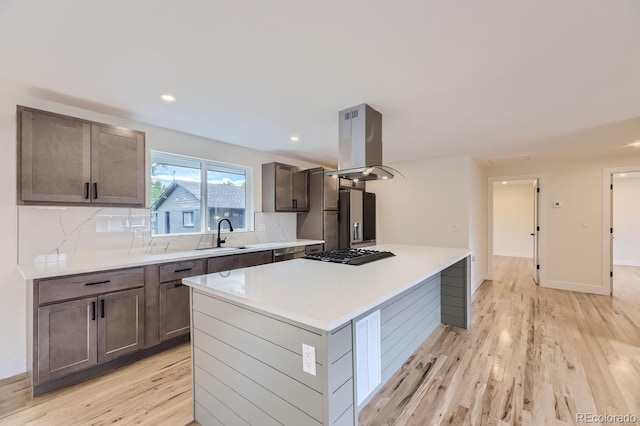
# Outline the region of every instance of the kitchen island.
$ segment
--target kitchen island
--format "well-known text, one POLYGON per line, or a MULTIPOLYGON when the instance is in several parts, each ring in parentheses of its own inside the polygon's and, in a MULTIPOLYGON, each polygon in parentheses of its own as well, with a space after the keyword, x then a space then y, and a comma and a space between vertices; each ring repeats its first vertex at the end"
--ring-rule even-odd
POLYGON ((358 266, 314 261, 303 259, 193 277, 183 279, 183 283, 191 287, 194 417, 203 425, 269 424, 302 425, 356 425, 359 410, 395 372, 441 322, 467 328, 470 322, 469 250, 448 248, 399 245, 372 246, 374 250, 392 251, 397 256, 358 266))

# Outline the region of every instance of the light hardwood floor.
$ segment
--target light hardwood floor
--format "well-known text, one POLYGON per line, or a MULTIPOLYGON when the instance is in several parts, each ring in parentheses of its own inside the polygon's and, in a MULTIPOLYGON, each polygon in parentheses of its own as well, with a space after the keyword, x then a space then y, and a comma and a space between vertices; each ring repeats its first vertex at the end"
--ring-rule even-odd
POLYGON ((536 287, 531 277, 532 260, 514 258, 496 257, 495 281, 484 283, 474 296, 472 326, 469 330, 441 325, 360 413, 359 425, 424 425, 428 424, 483 425, 555 425, 576 424, 576 413, 613 414, 635 414, 640 420, 640 268, 615 267, 614 297, 593 295, 536 287))
MULTIPOLYGON (((466 330, 441 325, 360 414, 359 425, 493 424, 551 425, 574 424, 578 412, 618 414, 632 413, 640 418, 640 268, 615 267, 614 297, 589 295, 535 287, 530 277, 531 262, 525 259, 496 258, 496 280, 484 283, 474 296, 472 329, 466 330)), ((185 425, 191 422, 190 348, 185 345, 117 370, 110 374, 34 398, 30 397, 26 379, 22 377, 0 381, 0 425, 102 425, 106 424, 185 425)))

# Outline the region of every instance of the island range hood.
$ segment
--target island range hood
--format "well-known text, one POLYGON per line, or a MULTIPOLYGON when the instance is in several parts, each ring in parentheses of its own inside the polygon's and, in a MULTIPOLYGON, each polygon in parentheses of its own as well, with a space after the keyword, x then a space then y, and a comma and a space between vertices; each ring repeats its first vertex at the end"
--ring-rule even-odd
POLYGON ((338 170, 324 172, 332 176, 351 180, 355 182, 362 181, 393 179, 394 174, 402 174, 390 167, 382 165, 382 114, 366 104, 362 104, 339 111, 339 137, 338 170))

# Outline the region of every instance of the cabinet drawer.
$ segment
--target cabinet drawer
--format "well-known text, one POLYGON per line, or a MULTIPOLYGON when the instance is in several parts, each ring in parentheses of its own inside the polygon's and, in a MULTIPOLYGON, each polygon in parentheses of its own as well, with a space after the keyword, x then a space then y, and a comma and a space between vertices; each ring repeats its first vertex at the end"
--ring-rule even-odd
POLYGON ((40 305, 58 301, 90 296, 132 288, 144 286, 144 268, 140 267, 113 271, 69 276, 60 278, 41 280, 38 283, 38 296, 40 305))
POLYGON ((318 253, 323 251, 324 249, 324 245, 322 244, 316 244, 312 245, 307 245, 305 248, 305 253, 307 254, 318 253))
POLYGON ((265 264, 273 262, 273 254, 271 250, 264 251, 238 254, 213 258, 208 259, 207 268, 207 272, 211 273, 236 269, 265 264))
POLYGON ((199 259, 195 260, 185 261, 159 265, 159 282, 161 283, 179 280, 186 277, 201 275, 204 273, 203 265, 203 261, 199 259))

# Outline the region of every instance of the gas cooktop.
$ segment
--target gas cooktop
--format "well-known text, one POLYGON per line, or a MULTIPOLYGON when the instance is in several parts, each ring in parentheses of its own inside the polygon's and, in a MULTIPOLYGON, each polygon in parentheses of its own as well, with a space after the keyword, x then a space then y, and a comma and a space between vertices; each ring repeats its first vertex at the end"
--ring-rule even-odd
POLYGON ((334 250, 311 254, 304 256, 305 259, 307 259, 351 265, 359 265, 382 259, 389 257, 395 256, 392 252, 386 251, 381 251, 362 249, 337 249, 339 250, 334 250))

